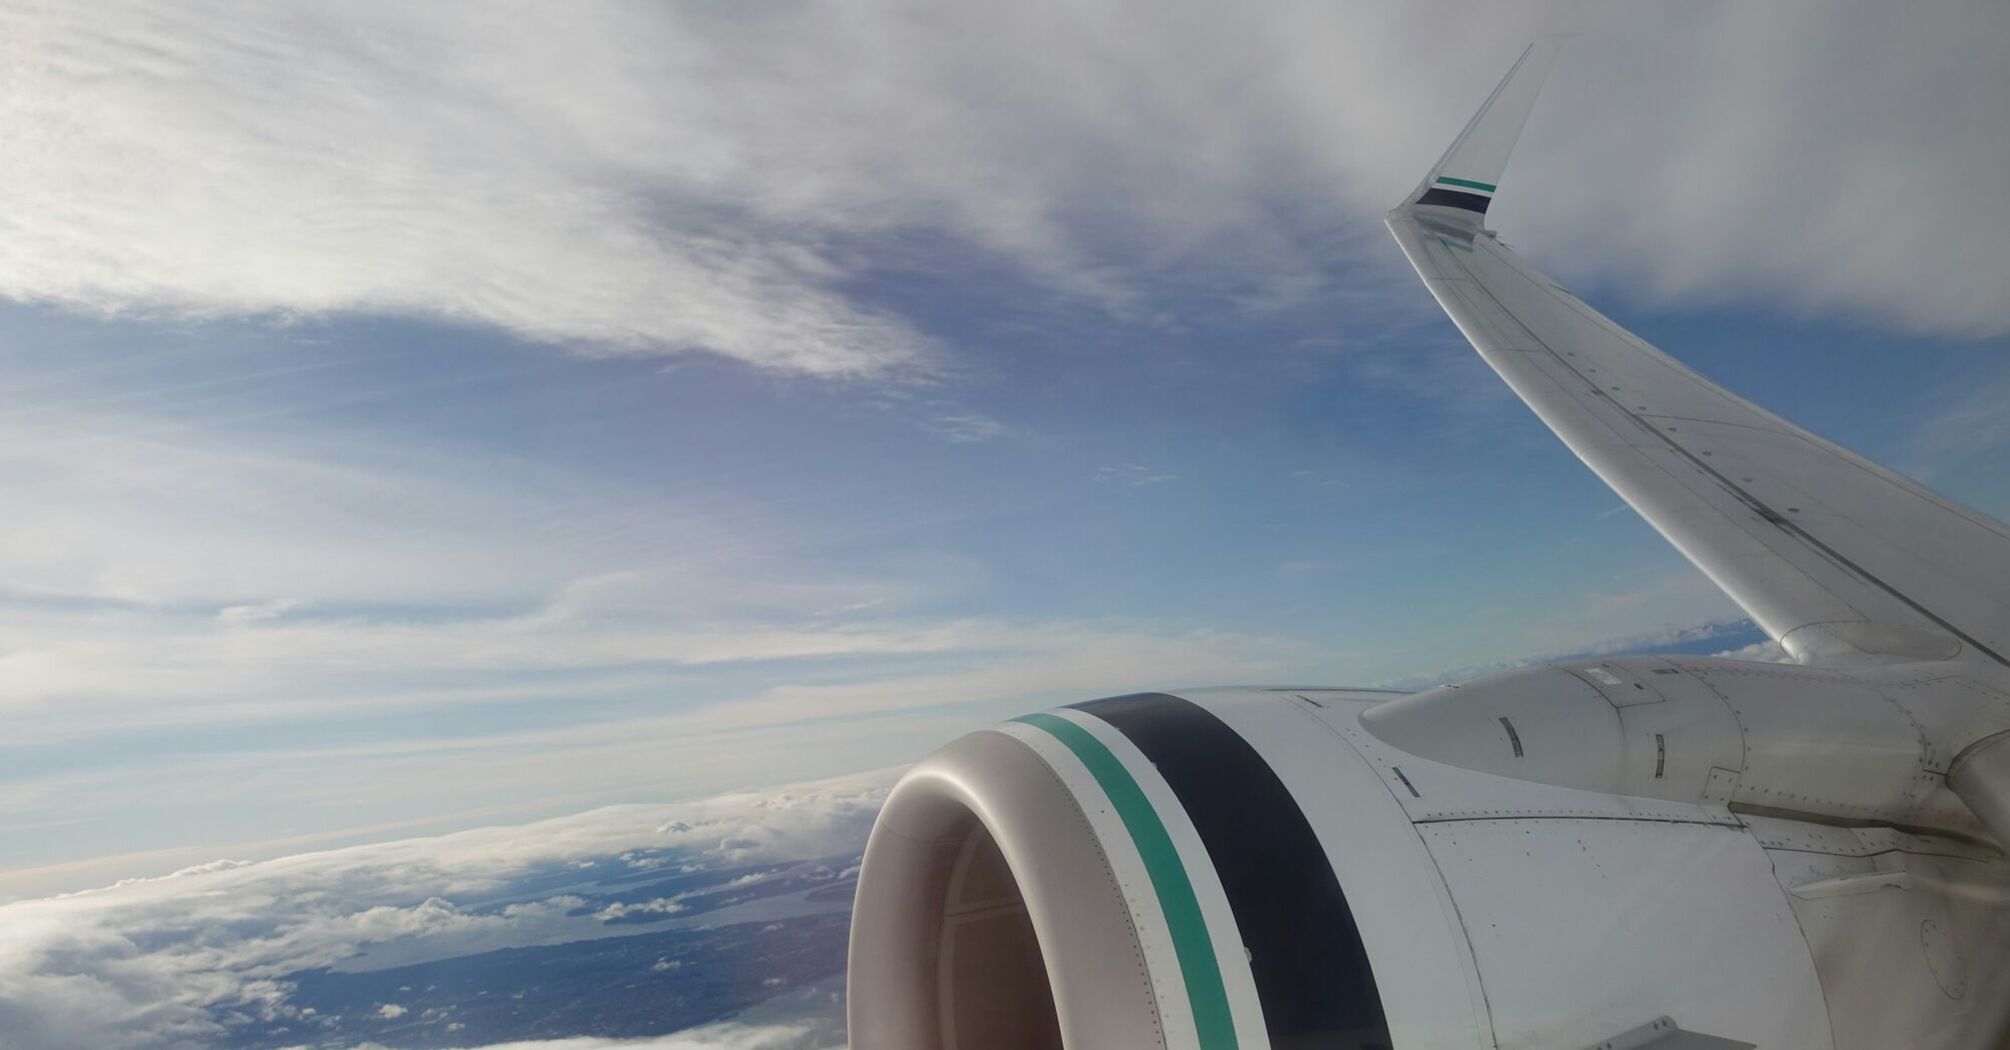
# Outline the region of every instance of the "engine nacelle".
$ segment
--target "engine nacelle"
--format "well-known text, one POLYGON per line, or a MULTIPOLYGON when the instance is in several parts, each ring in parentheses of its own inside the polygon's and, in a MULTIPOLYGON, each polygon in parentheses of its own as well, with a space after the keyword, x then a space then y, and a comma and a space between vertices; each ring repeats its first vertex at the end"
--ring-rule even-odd
MULTIPOLYGON (((1321 835, 1271 761, 1213 711, 1293 715, 1286 700, 1262 694, 1213 708, 1163 694, 1143 694, 1032 716, 957 740, 910 771, 891 794, 871 835, 854 912, 850 988, 852 1045, 899 1050, 996 1050, 1051 1047, 1260 1046, 1267 1027, 1342 1047, 1389 1046, 1384 1009, 1354 917, 1321 835)), ((1408 833, 1399 809, 1379 813, 1386 832, 1408 833)), ((1410 893, 1400 907, 1435 906, 1427 894, 1410 893)), ((1456 972, 1448 942, 1434 961, 1456 972)))
POLYGON ((1910 749, 1890 729, 1891 683, 1852 686, 1884 698, 1794 729, 1790 699, 1828 673, 1724 661, 1643 658, 1539 668, 1416 695, 1338 690, 1210 690, 1111 698, 1021 719, 956 740, 912 769, 892 792, 869 841, 853 918, 849 998, 855 1050, 1594 1047, 1619 1038, 1640 1046, 1680 1030, 1697 1046, 1868 1050, 1893 1046, 1980 1050, 2010 1010, 2005 862, 1939 781, 1968 715, 1937 719, 1935 701, 1912 702, 1910 749), (1801 759, 1841 764, 1812 775, 1801 759))

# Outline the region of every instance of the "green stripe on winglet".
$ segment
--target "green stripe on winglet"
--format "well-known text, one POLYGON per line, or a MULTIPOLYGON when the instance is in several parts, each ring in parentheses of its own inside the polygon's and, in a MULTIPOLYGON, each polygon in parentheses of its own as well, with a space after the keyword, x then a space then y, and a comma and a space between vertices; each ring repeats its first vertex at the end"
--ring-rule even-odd
POLYGON ((1012 720, 1041 729, 1058 739, 1084 764, 1110 800, 1138 850, 1167 922, 1203 1050, 1234 1050, 1238 1045, 1221 972, 1197 897, 1169 833, 1140 786, 1116 756, 1089 731, 1061 716, 1038 712, 1012 720))
POLYGON ((1496 185, 1476 181, 1443 176, 1439 176, 1435 181, 1438 183, 1475 189, 1490 193, 1496 192, 1496 185))

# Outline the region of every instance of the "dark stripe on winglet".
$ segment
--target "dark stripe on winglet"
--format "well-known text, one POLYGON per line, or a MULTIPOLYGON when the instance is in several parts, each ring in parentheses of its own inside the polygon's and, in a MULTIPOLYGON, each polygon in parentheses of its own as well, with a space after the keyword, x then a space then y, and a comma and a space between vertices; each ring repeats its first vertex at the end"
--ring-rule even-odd
POLYGON ((1418 199, 1416 203, 1420 205, 1433 205, 1460 208, 1484 215, 1490 203, 1491 198, 1478 194, 1446 189, 1441 187, 1433 187, 1426 190, 1418 199))
POLYGON ((1115 727, 1152 762, 1190 818, 1220 879, 1250 964, 1272 1050, 1390 1045, 1386 1019, 1356 923, 1327 856, 1296 801, 1261 755, 1233 729, 1203 707, 1167 694, 1134 694, 1073 705, 1115 727))

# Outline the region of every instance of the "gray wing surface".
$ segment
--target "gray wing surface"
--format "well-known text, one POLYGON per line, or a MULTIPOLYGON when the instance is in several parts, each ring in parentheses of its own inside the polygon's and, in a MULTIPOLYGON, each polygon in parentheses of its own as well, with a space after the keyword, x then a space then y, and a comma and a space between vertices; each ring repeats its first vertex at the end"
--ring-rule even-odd
POLYGON ((1982 659, 2010 665, 2010 529, 1728 392, 1620 327, 1523 261, 1483 226, 1484 214, 1547 69, 1554 44, 1533 46, 1410 199, 1387 217, 1392 233, 1428 288, 1470 343, 1569 448, 1797 659, 1808 663, 1867 659, 1982 659))

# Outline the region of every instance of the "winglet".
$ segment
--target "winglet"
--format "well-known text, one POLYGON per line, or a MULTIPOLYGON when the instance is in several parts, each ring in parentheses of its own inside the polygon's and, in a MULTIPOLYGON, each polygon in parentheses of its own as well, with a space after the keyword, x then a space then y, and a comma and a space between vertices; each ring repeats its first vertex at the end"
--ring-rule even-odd
POLYGON ((1473 221, 1484 215, 1493 197, 1512 150, 1521 133, 1550 68, 1565 36, 1551 36, 1533 42, 1404 205, 1456 209, 1473 221))

